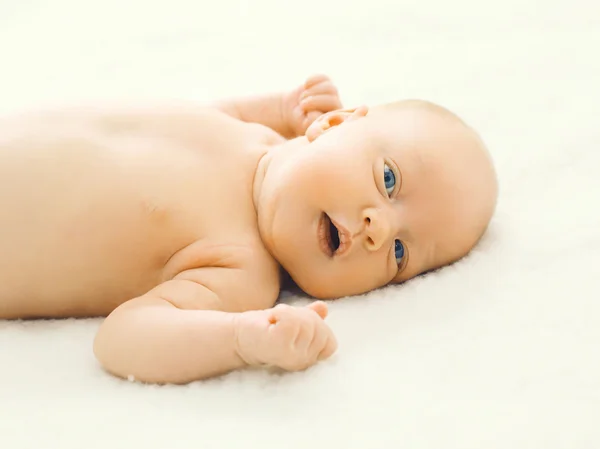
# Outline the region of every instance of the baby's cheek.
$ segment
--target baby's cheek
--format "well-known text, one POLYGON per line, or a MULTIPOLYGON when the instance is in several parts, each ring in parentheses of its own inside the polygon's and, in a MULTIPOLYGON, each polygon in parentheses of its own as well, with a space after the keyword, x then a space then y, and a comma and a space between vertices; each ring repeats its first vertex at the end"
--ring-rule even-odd
POLYGON ((329 162, 319 157, 312 157, 299 160, 290 167, 286 181, 295 188, 299 188, 303 191, 312 195, 319 195, 323 193, 324 187, 329 187, 333 178, 337 177, 329 162))

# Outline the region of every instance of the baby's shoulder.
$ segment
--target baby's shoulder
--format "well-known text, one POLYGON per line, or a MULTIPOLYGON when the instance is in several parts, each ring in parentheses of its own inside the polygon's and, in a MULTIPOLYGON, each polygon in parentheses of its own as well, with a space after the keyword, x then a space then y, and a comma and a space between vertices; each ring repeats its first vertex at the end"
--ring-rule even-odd
POLYGON ((247 310, 271 308, 279 295, 281 284, 279 264, 272 258, 261 243, 252 241, 241 243, 226 243, 204 239, 197 241, 174 254, 164 267, 164 280, 184 277, 206 286, 216 293, 229 311, 241 312, 247 310))

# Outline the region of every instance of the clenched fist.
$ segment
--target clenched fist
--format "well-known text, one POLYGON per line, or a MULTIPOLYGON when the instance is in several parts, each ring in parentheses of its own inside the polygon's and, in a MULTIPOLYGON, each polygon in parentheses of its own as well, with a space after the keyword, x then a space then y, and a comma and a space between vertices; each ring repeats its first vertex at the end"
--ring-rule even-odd
POLYGON ((329 358, 337 349, 337 342, 331 330, 324 321, 327 315, 327 306, 321 300, 304 307, 294 307, 282 304, 267 310, 246 312, 239 315, 236 325, 237 349, 238 353, 243 360, 250 365, 260 365, 275 366, 288 371, 298 371, 306 369, 321 360, 329 358))
POLYGON ((307 79, 302 85, 283 96, 282 102, 282 109, 283 119, 289 130, 291 135, 295 137, 304 135, 309 126, 322 114, 343 108, 337 89, 330 78, 325 75, 316 75, 307 79))

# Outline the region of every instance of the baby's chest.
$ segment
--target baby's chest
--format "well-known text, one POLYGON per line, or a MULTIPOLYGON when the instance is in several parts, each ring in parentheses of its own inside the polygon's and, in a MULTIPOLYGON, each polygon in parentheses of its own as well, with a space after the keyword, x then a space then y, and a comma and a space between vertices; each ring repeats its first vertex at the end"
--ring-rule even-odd
POLYGON ((230 242, 240 239, 244 239, 250 234, 257 234, 256 223, 256 216, 252 203, 252 197, 250 189, 244 189, 230 185, 225 179, 217 179, 211 174, 206 176, 203 182, 198 182, 194 197, 190 198, 186 192, 183 199, 179 198, 176 215, 181 224, 187 228, 194 234, 194 238, 214 238, 225 239, 230 242))
POLYGON ((253 185, 255 168, 259 158, 244 150, 238 142, 224 142, 204 142, 205 148, 194 148, 195 157, 177 162, 172 161, 179 156, 171 155, 171 161, 161 168, 161 174, 157 177, 163 179, 158 184, 151 181, 149 188, 152 192, 145 204, 149 217, 168 217, 178 229, 185 229, 185 233, 191 233, 194 239, 210 237, 225 237, 229 240, 256 233, 256 214, 253 203, 253 185))

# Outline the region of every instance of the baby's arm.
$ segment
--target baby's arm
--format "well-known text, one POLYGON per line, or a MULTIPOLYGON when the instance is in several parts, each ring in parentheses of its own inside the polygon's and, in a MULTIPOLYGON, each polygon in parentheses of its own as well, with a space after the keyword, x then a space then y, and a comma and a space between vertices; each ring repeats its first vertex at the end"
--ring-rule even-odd
POLYGON ((259 123, 272 129, 284 137, 289 139, 303 135, 312 122, 322 114, 338 109, 342 107, 336 87, 328 77, 323 75, 317 75, 307 79, 302 85, 289 92, 234 99, 217 103, 216 107, 227 114, 242 121, 250 123, 259 123))
POLYGON ((249 123, 259 123, 272 129, 284 137, 289 138, 294 137, 286 120, 284 112, 284 105, 285 93, 275 93, 263 95, 229 99, 216 103, 215 107, 228 115, 242 121, 249 123))
POLYGON ((193 279, 174 279, 160 285, 143 296, 129 301, 117 308, 102 324, 95 339, 94 350, 97 357, 106 370, 117 376, 126 378, 132 376, 139 381, 157 383, 185 383, 218 375, 251 365, 270 365, 289 370, 300 370, 330 356, 336 349, 335 337, 325 324, 326 306, 318 302, 306 308, 279 306, 272 309, 235 313, 215 292, 193 279))
MULTIPOLYGON (((219 311, 179 309, 175 303, 166 300, 153 293, 146 296, 134 299, 117 308, 101 325, 94 343, 94 352, 99 361, 108 372, 123 378, 132 377, 142 382, 163 383, 185 383, 195 380, 222 374, 228 371, 244 367, 246 364, 236 351, 234 314, 219 311)), ((196 299, 202 303, 202 294, 196 299)))

